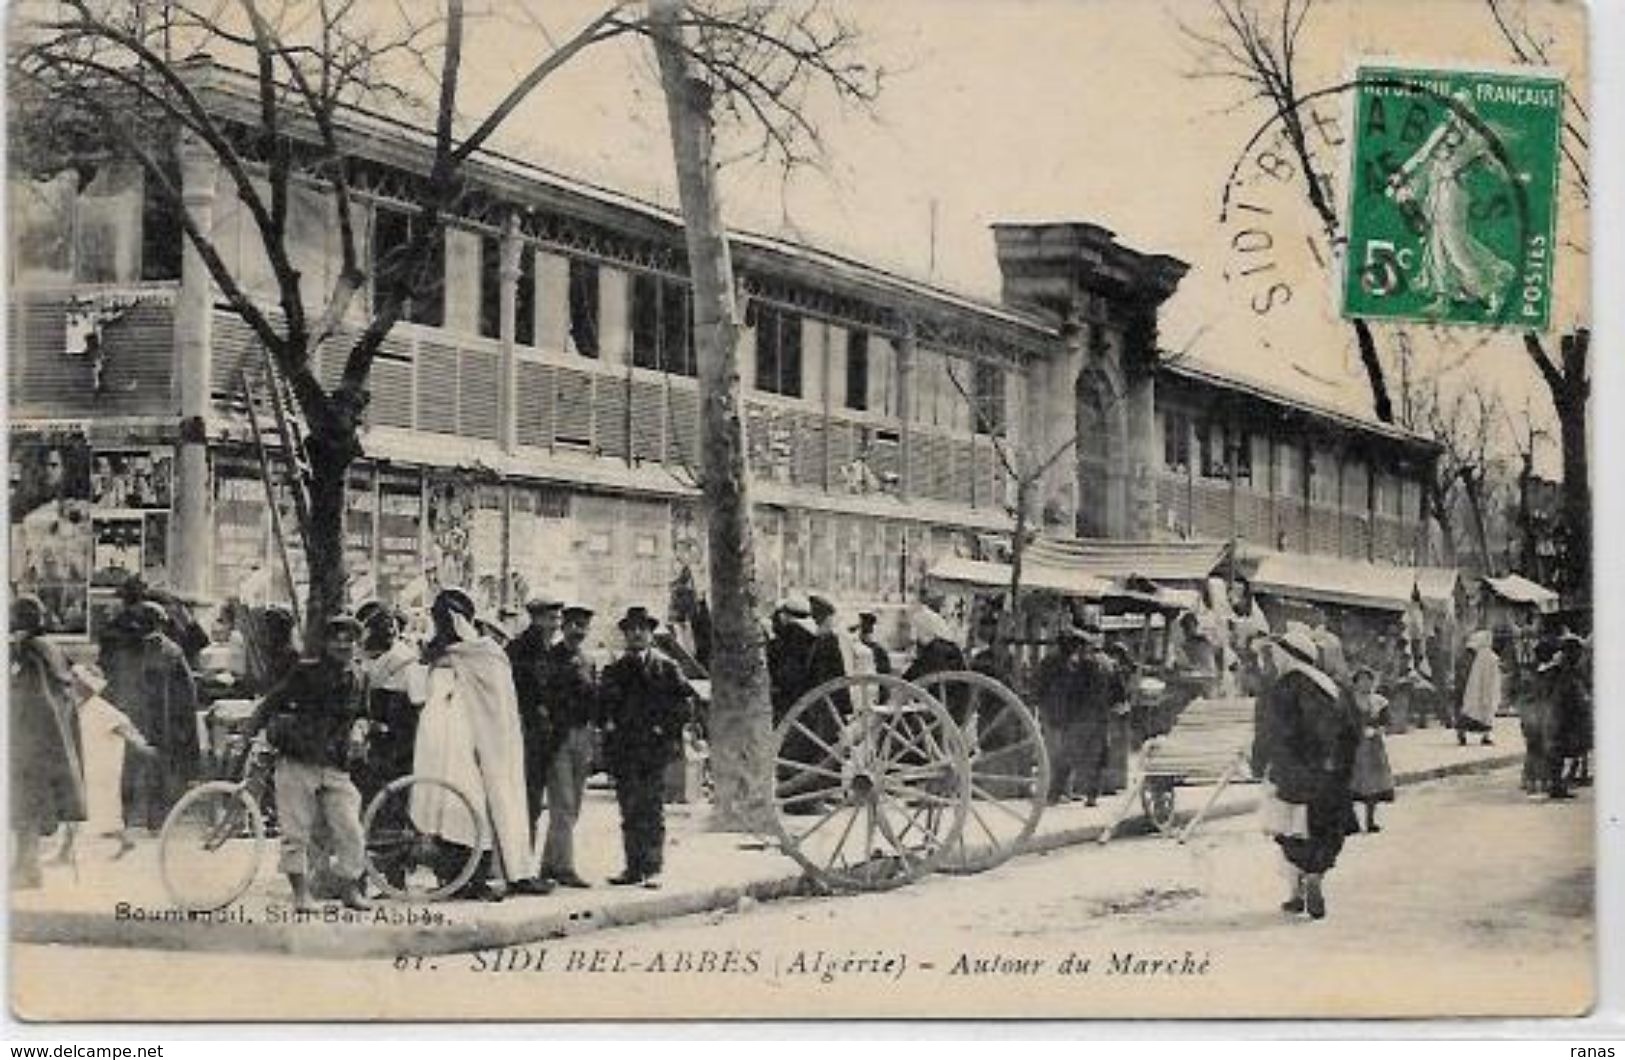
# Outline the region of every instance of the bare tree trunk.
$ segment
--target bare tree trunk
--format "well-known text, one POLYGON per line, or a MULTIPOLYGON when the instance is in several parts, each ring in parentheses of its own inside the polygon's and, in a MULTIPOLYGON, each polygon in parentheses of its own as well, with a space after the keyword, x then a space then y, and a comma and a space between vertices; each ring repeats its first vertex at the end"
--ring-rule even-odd
POLYGON ((1469 512, 1473 520, 1475 540, 1485 575, 1495 575, 1497 571, 1490 552, 1487 534, 1487 529, 1482 506, 1482 472, 1476 472, 1471 469, 1463 469, 1462 476, 1464 491, 1468 504, 1469 512))
POLYGON ((1457 565, 1457 544, 1455 534, 1454 519, 1448 497, 1431 478, 1427 484, 1429 507, 1440 529, 1441 549, 1440 559, 1443 565, 1452 567, 1457 565))
POLYGON ((698 75, 686 51, 678 19, 683 6, 680 0, 650 0, 649 9, 670 125, 693 289, 699 375, 702 393, 702 487, 706 503, 711 597, 715 631, 712 665, 711 750, 715 795, 711 827, 720 831, 763 831, 770 825, 773 744, 764 630, 759 619, 759 603, 737 354, 741 325, 713 155, 712 89, 698 75))
POLYGON ((1364 319, 1354 319, 1353 325, 1362 366, 1366 372, 1372 396, 1374 414, 1382 423, 1394 423, 1394 410, 1388 389, 1384 370, 1371 329, 1364 319))
POLYGON ((1563 468, 1562 513, 1564 591, 1589 596, 1591 585, 1591 541, 1592 527, 1586 421, 1586 396, 1583 392, 1557 403, 1563 468))
POLYGON ((317 649, 325 640, 326 620, 344 609, 346 573, 343 533, 346 498, 346 484, 349 462, 332 459, 312 459, 309 492, 310 523, 307 528, 309 589, 306 602, 304 643, 307 649, 317 649))

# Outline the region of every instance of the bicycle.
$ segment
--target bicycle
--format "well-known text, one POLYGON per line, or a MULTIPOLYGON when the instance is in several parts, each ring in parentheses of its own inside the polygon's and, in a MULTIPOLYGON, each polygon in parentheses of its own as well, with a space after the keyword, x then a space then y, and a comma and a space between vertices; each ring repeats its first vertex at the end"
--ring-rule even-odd
MULTIPOLYGON (((236 902, 247 892, 261 871, 266 835, 264 810, 272 787, 276 752, 261 735, 249 743, 238 780, 213 780, 188 790, 166 816, 159 838, 159 873, 172 903, 187 912, 213 912, 236 902)), ((449 897, 466 885, 478 869, 484 845, 485 821, 466 792, 439 778, 409 773, 388 783, 373 797, 362 819, 367 877, 384 895, 401 900, 435 901, 449 897), (468 845, 443 842, 439 836, 448 832, 470 838, 468 845), (419 818, 434 822, 436 833, 427 832, 418 825, 419 818)))
POLYGON ((262 806, 271 788, 275 753, 262 738, 257 738, 247 747, 239 779, 209 781, 190 789, 172 808, 162 824, 159 840, 159 870, 166 892, 177 907, 189 912, 212 912, 235 902, 249 889, 259 872, 266 835, 262 806))

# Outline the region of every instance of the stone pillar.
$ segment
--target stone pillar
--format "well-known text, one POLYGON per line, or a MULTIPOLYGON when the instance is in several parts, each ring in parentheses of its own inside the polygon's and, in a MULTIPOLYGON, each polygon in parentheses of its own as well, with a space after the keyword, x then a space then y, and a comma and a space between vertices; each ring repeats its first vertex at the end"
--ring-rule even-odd
POLYGON ((1156 535, 1157 517, 1156 474, 1161 458, 1161 439, 1156 428, 1155 403, 1155 376, 1147 370, 1128 373, 1125 398, 1127 417, 1127 453, 1129 510, 1126 537, 1137 540, 1152 540, 1156 535))
POLYGON ((1067 536, 1075 536, 1077 531, 1078 501, 1079 447, 1084 440, 1075 438, 1079 428, 1078 399, 1078 381, 1084 362, 1083 329, 1069 329, 1063 345, 1064 353, 1045 363, 1040 373, 1042 381, 1037 398, 1039 413, 1037 436, 1040 440, 1034 451, 1036 461, 1041 465, 1052 458, 1061 447, 1072 441, 1072 448, 1047 466, 1034 499, 1038 509, 1031 514, 1035 526, 1067 536))
POLYGON ((517 215, 509 215, 503 227, 500 243, 499 349, 498 435, 504 451, 512 453, 516 446, 517 398, 516 329, 517 283, 520 276, 520 259, 522 248, 517 215))
MULTIPOLYGON (((212 277, 194 246, 184 236, 181 278, 173 315, 174 365, 179 413, 173 505, 168 545, 168 570, 173 589, 185 595, 210 597, 214 533, 212 495, 207 438, 212 378, 212 277)), ((187 213, 203 233, 212 232, 218 163, 211 150, 191 136, 185 137, 180 152, 183 203, 187 213)))

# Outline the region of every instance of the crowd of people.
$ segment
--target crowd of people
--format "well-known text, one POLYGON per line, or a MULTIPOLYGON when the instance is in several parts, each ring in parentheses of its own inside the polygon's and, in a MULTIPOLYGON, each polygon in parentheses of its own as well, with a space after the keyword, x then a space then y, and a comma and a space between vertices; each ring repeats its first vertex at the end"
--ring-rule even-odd
MULTIPOLYGON (((375 601, 325 620, 320 653, 301 657, 292 614, 281 607, 225 609, 212 635, 203 631, 186 602, 131 579, 97 639, 98 665, 68 666, 38 598, 19 594, 12 603, 13 813, 20 886, 38 885, 41 838, 66 825, 59 857, 70 857, 77 833, 113 837, 121 857, 141 831, 153 832, 205 767, 201 697, 221 689, 256 702, 243 735, 261 732, 276 752, 275 799, 283 871, 301 908, 327 897, 365 907, 362 809, 397 778, 418 774, 446 782, 412 787, 409 803, 392 811, 438 842, 437 879, 453 879, 475 857, 479 865, 458 895, 489 899, 591 886, 576 868, 574 836, 590 774, 603 767, 615 782, 625 866, 609 883, 658 888, 663 868, 665 769, 681 756, 697 695, 680 664, 653 644, 660 622, 644 607, 630 607, 617 623, 625 648, 602 667, 586 647, 595 615, 589 608, 540 597, 527 602, 528 627, 511 631, 479 616, 469 594, 451 587, 436 594, 420 636, 395 609, 375 601)), ((1472 737, 1487 743, 1512 686, 1527 748, 1523 782, 1530 794, 1564 800, 1586 779, 1592 724, 1586 642, 1566 631, 1540 642, 1511 682, 1491 632, 1472 633, 1456 661, 1412 622, 1400 635, 1347 647, 1324 611, 1309 610, 1274 631, 1244 582, 1208 584, 1198 607, 1173 618, 1155 659, 1108 635, 1095 614, 1063 622, 1031 674, 1019 674, 991 616, 978 623, 969 653, 937 609, 918 605, 907 614, 912 651, 896 657, 880 639, 878 614, 862 610, 847 624, 836 604, 818 594, 782 599, 768 625, 767 660, 774 725, 811 690, 841 676, 899 671, 905 681, 969 668, 1020 688, 1035 706, 1051 762, 1050 802, 1077 796, 1090 806, 1117 786, 1111 751, 1166 730, 1183 696, 1243 696, 1256 698, 1252 769, 1263 785, 1263 820, 1281 851, 1291 883, 1287 910, 1324 917, 1323 879, 1350 833, 1381 831, 1377 809, 1395 797, 1385 741, 1400 716, 1448 722, 1464 746, 1472 737), (1144 715, 1137 686, 1148 669, 1162 675, 1176 706, 1160 719, 1144 715)), ((830 712, 815 712, 787 735, 781 758, 814 761, 837 737, 830 712)), ((824 807, 790 801, 786 813, 819 812, 824 807)))
POLYGON ((279 607, 229 613, 212 646, 183 605, 167 610, 159 594, 133 579, 98 641, 99 666, 70 667, 60 646, 46 638, 44 608, 25 594, 12 605, 13 829, 17 837, 16 886, 39 886, 41 839, 61 830, 64 859, 81 829, 118 840, 117 858, 133 848, 136 834, 160 830, 167 813, 205 767, 199 689, 222 680, 234 694, 256 697, 239 742, 261 733, 275 753, 274 806, 281 847, 279 863, 298 909, 332 898, 357 909, 368 905, 362 810, 390 782, 412 774, 443 782, 413 785, 402 813, 416 830, 436 839, 433 873, 441 884, 476 856, 480 862, 457 896, 490 900, 590 885, 575 868, 574 835, 589 775, 602 764, 616 782, 626 866, 609 883, 659 887, 664 845, 664 773, 680 752, 696 694, 679 665, 652 644, 658 622, 645 607, 631 607, 618 621, 625 651, 600 670, 585 649, 592 610, 541 597, 528 602, 529 627, 514 637, 477 616, 473 599, 459 588, 442 589, 434 599, 425 636, 415 643, 399 614, 377 601, 325 620, 318 652, 300 655, 291 614, 279 607))

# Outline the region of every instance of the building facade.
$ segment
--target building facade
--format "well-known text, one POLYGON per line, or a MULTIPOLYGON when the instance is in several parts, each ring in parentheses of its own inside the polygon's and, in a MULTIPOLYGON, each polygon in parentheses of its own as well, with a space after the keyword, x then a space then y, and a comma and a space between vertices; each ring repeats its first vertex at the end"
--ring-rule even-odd
MULTIPOLYGON (((1175 259, 1133 251, 1093 224, 996 225, 1004 304, 986 304, 813 248, 741 233, 733 251, 748 324, 740 351, 764 600, 800 588, 858 605, 912 600, 937 558, 995 553, 1009 541, 1018 475, 1027 476, 1061 449, 1036 483, 1033 520, 1053 532, 1128 539, 1209 538, 1373 560, 1415 562, 1426 542, 1418 482, 1432 451, 1424 441, 1158 356, 1155 315, 1187 268, 1175 259)), ((706 581, 704 515, 699 500, 699 403, 680 217, 495 155, 471 165, 467 208, 450 222, 437 268, 445 280, 391 331, 373 368, 364 457, 352 470, 345 542, 353 596, 414 601, 438 585, 463 584, 488 608, 545 592, 611 611, 635 602, 662 610, 706 581)), ((136 167, 109 161, 81 188, 76 175, 11 185, 12 276, 7 330, 14 587, 48 590, 59 630, 85 633, 129 572, 209 597, 289 592, 273 524, 295 540, 290 492, 264 484, 247 420, 243 389, 264 375, 266 357, 251 331, 227 306, 136 167)), ((409 131, 358 116, 353 134, 372 275, 411 233, 402 189, 427 156, 409 131)), ((274 284, 252 222, 207 154, 191 152, 181 170, 188 206, 249 292, 273 305, 274 284)), ((331 204, 314 181, 292 196, 288 243, 313 305, 324 302, 338 263, 331 204)), ((361 314, 319 356, 321 378, 334 381, 361 314)), ((227 114, 239 83, 215 70, 214 95, 227 114)), ((288 560, 298 584, 303 560, 294 544, 288 560)))

